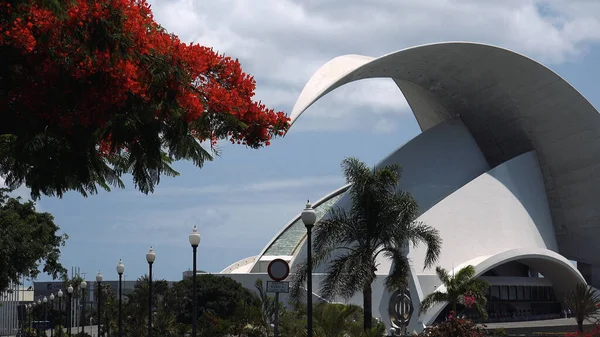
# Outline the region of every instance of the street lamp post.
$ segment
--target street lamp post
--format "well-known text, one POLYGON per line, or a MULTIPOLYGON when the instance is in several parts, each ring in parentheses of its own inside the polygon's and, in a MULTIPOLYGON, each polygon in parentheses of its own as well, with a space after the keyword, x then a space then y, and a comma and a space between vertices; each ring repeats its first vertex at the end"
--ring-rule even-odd
MULTIPOLYGON (((31 317, 32 313, 32 307, 33 307, 31 303, 27 305, 28 311, 28 322, 29 320, 28 327, 29 329, 27 330, 31 331, 32 327, 32 321, 31 317)), ((29 335, 29 332, 28 333, 29 335)))
POLYGON ((72 297, 74 289, 70 284, 67 289, 68 299, 69 304, 68 305, 68 336, 71 337, 72 329, 72 297))
POLYGON ((38 311, 36 328, 37 332, 37 336, 40 336, 40 327, 41 315, 42 311, 40 307, 41 303, 41 301, 38 297, 37 303, 38 311))
POLYGON ((47 320, 47 306, 48 298, 45 296, 44 295, 42 302, 43 302, 44 312, 44 321, 43 325, 44 331, 44 335, 47 335, 47 324, 46 326, 47 320))
POLYGON ((63 295, 62 289, 59 289, 58 293, 57 291, 58 301, 58 306, 59 318, 60 322, 59 324, 61 328, 59 331, 59 337, 62 337, 62 331, 64 327, 63 320, 62 302, 61 302, 63 295))
POLYGON ((69 319, 67 319, 67 320, 69 324, 69 337, 71 337, 71 329, 73 326, 73 307, 72 309, 73 303, 73 286, 69 285, 67 288, 67 294, 69 298, 69 319))
POLYGON ((148 279, 149 285, 148 306, 149 306, 148 319, 148 337, 152 337, 152 311, 153 313, 152 306, 152 266, 155 260, 155 255, 154 251, 152 247, 151 247, 146 255, 146 259, 148 263, 149 267, 149 274, 148 279))
POLYGON ((301 219, 305 226, 307 230, 307 274, 308 272, 307 279, 307 337, 313 337, 313 317, 312 294, 312 245, 311 241, 312 230, 316 222, 317 216, 315 211, 312 207, 310 201, 307 201, 306 207, 301 214, 301 219))
POLYGON ((192 285, 193 293, 192 297, 193 301, 193 306, 192 329, 192 337, 197 337, 197 318, 198 320, 197 311, 197 287, 196 283, 197 275, 197 249, 200 243, 201 239, 200 235, 197 230, 195 225, 192 232, 189 236, 189 242, 192 247, 193 251, 193 266, 192 285))
POLYGON ((125 267, 121 259, 120 259, 117 267, 117 271, 119 276, 119 283, 118 290, 119 294, 118 315, 118 335, 119 337, 123 337, 122 324, 122 278, 125 268, 125 267))
POLYGON ((82 297, 82 315, 81 317, 83 322, 82 323, 81 332, 82 330, 82 336, 85 331, 86 322, 85 315, 85 294, 87 286, 87 282, 84 280, 82 280, 80 284, 80 286, 82 297))
POLYGON ((101 286, 103 278, 102 274, 99 271, 96 277, 97 285, 98 289, 97 300, 97 316, 98 334, 99 336, 103 336, 103 334, 101 328, 101 286))
POLYGON ((54 301, 55 297, 53 293, 51 293, 50 298, 50 319, 52 324, 50 324, 51 328, 51 337, 53 337, 54 325, 55 324, 54 317, 54 301))

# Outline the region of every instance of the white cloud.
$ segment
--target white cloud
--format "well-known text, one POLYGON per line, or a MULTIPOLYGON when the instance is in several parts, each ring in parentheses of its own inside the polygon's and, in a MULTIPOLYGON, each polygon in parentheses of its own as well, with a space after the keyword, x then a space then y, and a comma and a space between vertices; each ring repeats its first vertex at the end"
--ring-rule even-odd
MULTIPOLYGON (((593 0, 514 0, 492 1, 470 0, 349 0, 342 2, 331 0, 229 0, 201 2, 192 0, 151 0, 157 21, 186 41, 196 41, 241 59, 244 69, 257 77, 259 86, 257 96, 271 106, 289 112, 304 85, 315 71, 331 58, 348 53, 376 56, 407 47, 426 43, 454 40, 465 40, 489 43, 513 49, 546 63, 561 63, 584 55, 589 45, 600 41, 600 2, 593 0)), ((380 131, 381 120, 393 119, 395 114, 409 112, 408 106, 394 84, 387 80, 369 80, 341 88, 316 104, 298 123, 295 130, 338 130, 362 127, 380 131)), ((382 131, 390 132, 389 126, 382 131)))
POLYGON ((199 195, 210 194, 210 195, 221 194, 259 193, 270 192, 278 192, 276 191, 286 192, 290 190, 296 190, 300 188, 308 188, 316 186, 340 186, 345 182, 341 176, 318 176, 314 177, 304 177, 284 179, 269 180, 254 182, 249 182, 245 184, 229 185, 212 185, 197 187, 169 187, 157 189, 153 195, 160 197, 199 195))
POLYGON ((173 233, 186 233, 196 224, 203 238, 203 246, 225 248, 232 245, 231 239, 239 240, 234 243, 239 248, 245 248, 258 252, 269 241, 269 235, 274 235, 294 216, 302 210, 308 197, 320 198, 345 184, 344 177, 340 176, 312 176, 249 182, 244 184, 211 185, 193 188, 164 187, 158 190, 153 194, 139 198, 128 198, 132 194, 127 193, 127 199, 117 198, 110 201, 117 203, 127 202, 129 211, 110 218, 111 224, 98 226, 95 228, 110 228, 110 232, 119 232, 118 236, 107 236, 100 232, 92 236, 94 241, 156 244, 177 246, 181 244, 181 236, 173 233), (144 230, 139 230, 142 223, 144 230))
MULTIPOLYGON (((299 198, 295 201, 284 200, 286 201, 271 200, 267 203, 264 199, 256 200, 247 197, 244 203, 203 203, 193 207, 172 209, 173 210, 163 209, 145 212, 131 217, 119 217, 115 220, 119 233, 118 241, 134 243, 142 243, 168 245, 181 245, 181 235, 172 235, 176 233, 186 233, 196 224, 203 238, 203 246, 227 248, 233 244, 240 248, 252 248, 258 252, 268 241, 268 235, 275 235, 286 223, 287 219, 290 219, 302 210, 305 200, 299 198), (140 231, 139 224, 144 223, 144 230, 140 231)), ((114 241, 116 238, 107 238, 97 237, 98 240, 114 241)))

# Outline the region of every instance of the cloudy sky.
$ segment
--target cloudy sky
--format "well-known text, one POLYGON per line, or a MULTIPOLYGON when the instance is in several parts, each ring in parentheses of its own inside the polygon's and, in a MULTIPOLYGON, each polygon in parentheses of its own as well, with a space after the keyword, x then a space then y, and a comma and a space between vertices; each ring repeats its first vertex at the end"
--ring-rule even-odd
MULTIPOLYGON (((276 232, 303 208, 306 199, 317 199, 343 184, 338 164, 344 157, 355 156, 372 164, 420 132, 403 97, 390 80, 367 80, 340 88, 310 108, 294 126, 285 138, 274 141, 271 147, 257 151, 225 144, 221 157, 199 170, 187 163, 178 163, 181 177, 163 180, 154 195, 146 196, 134 190, 130 180, 126 189, 84 198, 71 192, 62 199, 44 198, 38 203, 41 209, 55 214, 57 224, 71 236, 62 254, 66 267, 78 266, 90 276, 101 270, 108 280, 116 277, 115 267, 120 257, 124 260, 128 280, 146 273, 145 253, 152 244, 157 254, 154 277, 178 280, 191 263, 191 251, 186 238, 193 225, 198 225, 202 238, 199 254, 200 269, 217 272, 238 260, 258 253, 276 232)), ((328 60, 344 54, 380 55, 419 44, 447 41, 477 41, 510 48, 538 60, 559 73, 583 93, 596 107, 600 107, 596 78, 600 78, 600 2, 593 0, 536 1, 530 0, 278 0, 231 0, 209 1, 187 0, 151 0, 156 20, 184 40, 198 42, 240 59, 245 70, 257 77, 258 98, 277 110, 289 112, 304 85, 315 71, 328 60)))

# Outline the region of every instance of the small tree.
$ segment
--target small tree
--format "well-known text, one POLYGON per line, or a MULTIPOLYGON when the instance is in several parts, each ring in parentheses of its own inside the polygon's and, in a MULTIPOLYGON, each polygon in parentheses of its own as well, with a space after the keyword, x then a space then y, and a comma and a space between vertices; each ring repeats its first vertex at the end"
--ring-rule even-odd
POLYGON ((36 211, 35 203, 31 201, 22 202, 20 198, 13 198, 8 195, 10 189, 0 188, 0 257, 0 292, 4 290, 9 286, 10 282, 19 283, 22 276, 34 279, 40 274, 40 266, 43 262, 42 271, 56 278, 67 271, 59 262, 60 256, 60 247, 64 246, 68 236, 64 234, 58 234, 60 229, 54 222, 53 216, 48 213, 36 211))
POLYGON ((565 300, 567 304, 572 310, 573 316, 577 323, 577 333, 583 333, 583 325, 584 321, 600 312, 600 295, 591 287, 583 283, 579 283, 566 297, 565 300))
POLYGON ((263 320, 269 325, 273 323, 275 315, 276 310, 281 310, 282 305, 280 301, 277 305, 275 302, 275 298, 268 295, 264 286, 262 279, 257 279, 255 283, 255 288, 257 289, 261 304, 261 309, 263 316, 263 320))
POLYGON ((474 307, 483 319, 487 319, 487 314, 485 307, 487 302, 486 295, 489 284, 488 282, 475 277, 476 271, 471 264, 460 269, 456 274, 450 275, 448 271, 440 267, 436 267, 436 274, 446 288, 446 292, 436 291, 426 296, 421 303, 420 313, 423 313, 431 308, 435 304, 448 302, 453 312, 457 312, 457 305, 462 305, 466 308, 474 307))

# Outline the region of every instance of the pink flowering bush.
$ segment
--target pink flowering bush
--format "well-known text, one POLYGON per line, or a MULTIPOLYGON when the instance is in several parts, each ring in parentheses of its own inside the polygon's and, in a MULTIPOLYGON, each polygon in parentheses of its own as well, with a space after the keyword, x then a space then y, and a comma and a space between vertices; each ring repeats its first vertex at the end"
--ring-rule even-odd
POLYGON ((480 326, 467 319, 458 318, 455 311, 450 311, 446 321, 442 322, 427 328, 418 336, 439 337, 480 337, 489 336, 485 330, 485 325, 480 326))

